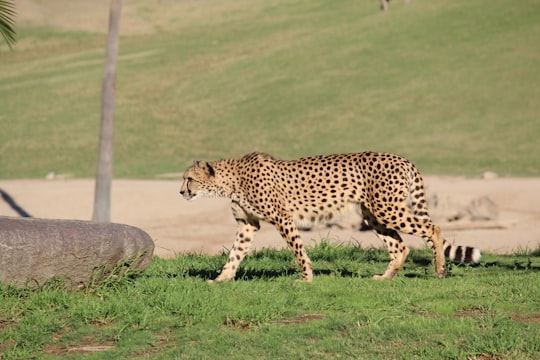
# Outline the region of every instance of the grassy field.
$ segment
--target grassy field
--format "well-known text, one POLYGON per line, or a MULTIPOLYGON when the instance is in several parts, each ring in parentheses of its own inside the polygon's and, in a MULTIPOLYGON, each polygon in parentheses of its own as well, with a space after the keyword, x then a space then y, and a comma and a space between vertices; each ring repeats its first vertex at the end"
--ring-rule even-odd
POLYGON ((448 279, 435 279, 430 251, 413 251, 401 274, 392 281, 372 281, 371 276, 386 269, 387 256, 384 251, 363 249, 348 245, 331 245, 324 241, 309 248, 316 275, 312 284, 298 283, 299 274, 289 251, 262 250, 245 259, 236 281, 224 284, 207 284, 206 279, 215 277, 227 256, 188 255, 172 260, 156 259, 144 273, 128 275, 85 291, 68 293, 52 283, 38 291, 19 290, 0 286, 0 359, 51 359, 61 356, 74 359, 122 359, 141 358, 164 359, 424 359, 537 359, 540 355, 540 295, 538 287, 540 264, 539 252, 509 256, 486 256, 480 267, 450 266, 448 279))
MULTIPOLYGON (((182 171, 192 160, 235 157, 258 149, 286 159, 312 154, 374 150, 397 152, 412 159, 424 173, 477 175, 487 170, 510 176, 539 176, 540 96, 540 1, 477 0, 468 2, 416 0, 408 5, 396 0, 386 14, 379 11, 377 1, 274 0, 221 2, 216 0, 151 2, 135 0, 124 3, 117 86, 115 149, 115 176, 147 179, 161 173, 182 171)), ((38 9, 23 7, 19 12, 17 31, 19 40, 13 52, 0 50, 0 178, 40 178, 49 172, 70 173, 77 177, 93 177, 95 166, 108 1, 97 1, 91 6, 66 0, 52 0, 38 9)))
MULTIPOLYGON (((259 149, 287 159, 312 154, 374 150, 397 152, 412 159, 424 173, 476 175, 488 170, 510 176, 539 176, 540 98, 540 0, 413 1, 408 5, 396 0, 385 14, 378 10, 378 1, 281 0, 247 1, 132 0, 124 3, 116 104, 115 177, 150 178, 158 174, 180 171, 194 159, 233 157, 259 149)), ((157 258, 143 274, 131 274, 79 292, 65 292, 58 283, 33 291, 0 286, 0 359, 51 359, 59 357, 93 359, 258 359, 424 359, 540 359, 540 255, 538 250, 510 256, 486 255, 479 267, 451 265, 447 280, 436 280, 429 252, 415 250, 396 280, 376 283, 370 277, 385 270, 388 255, 383 251, 322 243, 307 249, 314 263, 315 277, 313 284, 298 283, 299 274, 289 251, 265 250, 251 254, 243 263, 236 282, 209 285, 206 280, 216 276, 227 256, 184 255, 170 261, 157 258)), ((39 178, 51 171, 92 178, 96 160, 108 1, 48 0, 45 5, 21 6, 17 23, 18 43, 12 53, 0 44, 0 178, 39 178)))

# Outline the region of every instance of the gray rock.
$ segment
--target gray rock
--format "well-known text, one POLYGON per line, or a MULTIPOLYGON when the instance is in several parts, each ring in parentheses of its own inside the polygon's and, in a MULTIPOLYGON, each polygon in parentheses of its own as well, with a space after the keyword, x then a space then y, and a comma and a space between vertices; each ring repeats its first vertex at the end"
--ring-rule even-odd
POLYGON ((154 243, 148 234, 140 229, 126 225, 110 223, 98 223, 74 220, 53 220, 25 218, 0 217, 0 282, 20 287, 37 288, 50 281, 61 281, 64 286, 69 289, 83 288, 101 281, 112 276, 120 275, 127 270, 143 270, 151 263, 154 249, 154 243))
POLYGON ((458 201, 450 195, 442 196, 438 194, 431 194, 428 199, 429 212, 433 221, 438 222, 473 221, 488 221, 497 220, 499 216, 499 210, 497 204, 488 196, 483 196, 465 200, 458 201))

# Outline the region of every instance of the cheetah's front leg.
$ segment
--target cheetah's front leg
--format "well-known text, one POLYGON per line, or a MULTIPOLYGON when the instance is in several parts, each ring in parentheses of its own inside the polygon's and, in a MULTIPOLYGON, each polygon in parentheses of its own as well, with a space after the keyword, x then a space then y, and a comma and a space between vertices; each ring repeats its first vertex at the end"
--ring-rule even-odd
POLYGON ((248 252, 255 234, 260 228, 258 220, 248 215, 238 204, 233 202, 232 208, 233 214, 237 222, 238 226, 234 243, 229 255, 227 262, 224 266, 219 276, 215 280, 211 280, 208 282, 221 282, 228 281, 234 278, 239 266, 241 262, 248 252))
POLYGON ((298 231, 292 220, 281 219, 280 221, 276 223, 276 227, 287 243, 289 248, 293 253, 297 263, 301 269, 302 273, 302 280, 306 282, 312 282, 313 277, 312 264, 303 245, 303 243, 298 231))

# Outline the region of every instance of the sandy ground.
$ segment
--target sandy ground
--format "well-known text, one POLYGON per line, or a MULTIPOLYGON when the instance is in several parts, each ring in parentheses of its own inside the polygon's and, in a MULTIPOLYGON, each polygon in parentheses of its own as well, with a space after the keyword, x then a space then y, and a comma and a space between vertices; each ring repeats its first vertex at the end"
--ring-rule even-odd
MULTIPOLYGON (((198 199, 192 202, 186 201, 179 196, 180 180, 114 180, 112 195, 112 221, 136 226, 146 231, 154 240, 156 245, 155 254, 162 257, 173 257, 180 253, 193 252, 215 254, 232 247, 236 226, 230 211, 230 201, 226 199, 198 199)), ((511 178, 473 179, 425 176, 428 194, 435 194, 446 203, 451 203, 453 208, 464 206, 473 199, 487 195, 495 202, 499 211, 498 222, 508 227, 500 229, 488 229, 449 230, 445 223, 440 223, 446 239, 457 244, 476 246, 485 251, 500 253, 509 253, 520 250, 537 248, 540 244, 540 178, 511 178)), ((0 188, 6 192, 24 209, 34 217, 46 218, 90 220, 92 214, 94 181, 85 179, 51 180, 0 180, 0 188)), ((372 232, 361 232, 356 230, 360 218, 353 214, 342 221, 343 228, 320 226, 310 231, 302 232, 303 241, 308 245, 325 238, 338 242, 353 242, 365 247, 381 247, 381 243, 372 232)), ((272 226, 264 224, 257 235, 253 248, 282 247, 286 245, 272 226)), ((9 205, 0 198, 0 216, 18 216, 9 205)), ((424 247, 423 240, 409 236, 404 236, 408 245, 413 248, 424 247)))

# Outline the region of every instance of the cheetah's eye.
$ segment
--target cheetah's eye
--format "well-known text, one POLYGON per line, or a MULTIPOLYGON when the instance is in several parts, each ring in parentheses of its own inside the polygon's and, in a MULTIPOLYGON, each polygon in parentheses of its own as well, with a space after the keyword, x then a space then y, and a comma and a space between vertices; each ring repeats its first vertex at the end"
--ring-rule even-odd
POLYGON ((193 185, 194 184, 200 183, 199 181, 193 178, 189 177, 187 178, 186 179, 186 186, 189 187, 193 185))

